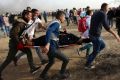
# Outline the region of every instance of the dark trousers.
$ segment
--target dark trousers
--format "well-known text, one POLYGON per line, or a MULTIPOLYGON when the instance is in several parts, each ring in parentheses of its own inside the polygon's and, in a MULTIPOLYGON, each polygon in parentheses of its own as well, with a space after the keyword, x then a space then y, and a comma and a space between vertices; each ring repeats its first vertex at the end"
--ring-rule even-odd
POLYGON ((93 44, 93 51, 88 57, 86 65, 87 66, 91 65, 91 64, 98 54, 99 52, 105 48, 105 44, 102 38, 100 37, 98 37, 90 36, 91 39, 93 44))
MULTIPOLYGON (((40 36, 42 37, 39 37, 35 39, 32 40, 32 41, 34 44, 34 46, 45 46, 45 36, 40 36)), ((36 49, 36 52, 41 62, 44 61, 46 61, 47 60, 39 47, 34 49, 36 49)), ((20 54, 16 55, 16 57, 18 60, 26 53, 18 53, 20 54)))
POLYGON ((43 16, 45 21, 46 24, 47 22, 47 16, 43 16))
MULTIPOLYGON (((45 56, 42 52, 40 48, 38 47, 35 48, 35 49, 38 56, 41 62, 43 61, 47 61, 46 57, 45 56)), ((17 54, 15 57, 18 61, 22 56, 26 54, 27 53, 20 52, 22 53, 17 54)))
POLYGON ((67 57, 62 53, 61 52, 59 49, 54 49, 56 48, 53 49, 52 47, 48 53, 49 62, 46 66, 45 68, 41 74, 42 75, 46 75, 49 69, 51 68, 55 61, 55 57, 56 58, 62 61, 63 62, 62 65, 60 72, 60 74, 64 74, 66 70, 67 65, 69 61, 68 57, 67 57))
MULTIPOLYGON (((14 60, 15 56, 16 55, 18 51, 16 47, 17 43, 16 45, 15 42, 10 40, 9 45, 9 50, 8 55, 4 62, 1 64, 0 69, 0 75, 2 72, 11 61, 14 60)), ((31 69, 35 68, 33 63, 33 59, 31 50, 28 48, 26 48, 22 50, 23 52, 27 54, 27 57, 29 65, 31 69)))
POLYGON ((74 24, 77 24, 77 16, 73 16, 74 24))
POLYGON ((67 25, 68 27, 70 23, 70 21, 69 17, 66 17, 67 25))
POLYGON ((81 51, 86 50, 86 57, 88 57, 88 56, 91 52, 92 50, 93 52, 93 45, 90 41, 89 43, 87 43, 82 47, 78 49, 81 51))

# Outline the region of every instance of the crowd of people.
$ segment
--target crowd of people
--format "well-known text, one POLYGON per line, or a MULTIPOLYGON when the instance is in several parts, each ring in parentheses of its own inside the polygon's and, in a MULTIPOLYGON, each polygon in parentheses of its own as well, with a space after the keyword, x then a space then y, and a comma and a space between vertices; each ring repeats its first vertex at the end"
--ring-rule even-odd
POLYGON ((13 61, 15 65, 16 66, 17 66, 19 58, 25 54, 27 55, 28 63, 30 67, 30 72, 33 74, 41 67, 34 64, 32 53, 30 48, 33 47, 35 48, 37 54, 40 59, 41 65, 47 64, 41 73, 39 77, 39 80, 42 78, 44 80, 49 80, 49 77, 48 72, 54 63, 56 58, 62 61, 62 64, 60 72, 58 74, 60 79, 64 79, 68 77, 66 70, 67 70, 67 66, 69 62, 69 60, 68 56, 67 56, 61 52, 59 48, 60 42, 59 40, 71 42, 70 41, 70 37, 74 37, 74 39, 71 39, 72 41, 76 39, 77 40, 73 42, 82 44, 81 43, 85 42, 83 46, 78 49, 77 49, 79 56, 81 51, 86 49, 86 56, 87 60, 85 66, 85 70, 89 70, 96 67, 91 64, 100 52, 102 50, 105 48, 105 44, 103 39, 101 35, 102 31, 103 26, 104 27, 106 31, 110 33, 116 38, 119 43, 120 41, 120 7, 111 9, 109 11, 109 6, 107 3, 103 3, 100 10, 94 11, 88 6, 86 8, 82 9, 83 8, 78 9, 74 8, 71 10, 66 9, 64 10, 58 10, 54 12, 50 13, 44 11, 42 14, 45 21, 45 23, 49 23, 47 19, 49 15, 52 16, 52 21, 45 27, 43 22, 41 21, 42 17, 39 10, 37 9, 32 9, 28 6, 27 9, 22 11, 22 13, 15 18, 16 15, 9 15, 9 13, 5 13, 7 14, 5 15, 0 16, 0 27, 2 31, 3 31, 5 36, 9 36, 9 49, 8 54, 5 60, 0 66, 0 80, 3 80, 2 75, 3 70, 5 69, 7 65, 13 61), (59 37, 61 36, 60 31, 61 25, 66 19, 66 26, 70 26, 70 22, 77 25, 78 26, 78 30, 81 34, 81 38, 76 37, 73 34, 67 34, 66 30, 65 28, 63 34, 68 36, 67 37, 67 38, 64 36, 65 39, 59 37), (43 42, 39 42, 41 38, 36 38, 35 36, 35 32, 37 28, 41 28, 46 31, 43 42), (111 28, 113 25, 113 18, 116 18, 116 26, 118 33, 117 35, 111 28), (42 49, 40 47, 44 41, 44 45, 42 49), (48 59, 45 58, 44 55, 48 55, 48 59), (19 49, 22 52, 18 53, 19 49))
MULTIPOLYGON (((87 11, 90 10, 90 6, 85 7, 87 8, 81 8, 77 9, 75 8, 68 10, 67 8, 65 9, 60 9, 65 12, 66 25, 69 26, 71 22, 72 23, 78 25, 78 21, 82 18, 80 17, 84 17, 85 16, 87 11)), ((5 36, 9 36, 9 32, 11 28, 14 21, 20 17, 21 17, 21 13, 19 14, 12 14, 7 12, 7 13, 0 15, 0 27, 2 31, 4 36, 7 37, 5 36)), ((116 29, 118 30, 118 34, 120 35, 119 22, 120 20, 119 19, 120 7, 114 8, 116 7, 111 7, 113 8, 109 8, 109 10, 107 14, 108 18, 109 25, 112 27, 113 27, 115 21, 116 25, 116 29)), ((45 21, 43 22, 48 23, 48 17, 52 17, 52 20, 56 19, 55 18, 56 12, 60 10, 59 8, 57 11, 48 12, 46 11, 40 12, 38 17, 42 20, 43 18, 44 20, 45 21)), ((27 10, 31 10, 31 7, 27 7, 26 11, 27 10)), ((99 10, 93 9, 92 8, 93 12, 95 12, 99 10)))

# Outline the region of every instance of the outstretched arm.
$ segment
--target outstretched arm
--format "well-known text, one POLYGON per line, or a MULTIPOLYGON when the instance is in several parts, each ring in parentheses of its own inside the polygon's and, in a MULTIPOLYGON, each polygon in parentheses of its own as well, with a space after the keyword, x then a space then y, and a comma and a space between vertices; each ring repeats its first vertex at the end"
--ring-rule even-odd
POLYGON ((38 27, 43 29, 46 30, 46 28, 42 23, 38 23, 38 27))
POLYGON ((106 30, 113 35, 117 40, 119 42, 120 42, 120 38, 112 29, 108 29, 110 30, 106 30))

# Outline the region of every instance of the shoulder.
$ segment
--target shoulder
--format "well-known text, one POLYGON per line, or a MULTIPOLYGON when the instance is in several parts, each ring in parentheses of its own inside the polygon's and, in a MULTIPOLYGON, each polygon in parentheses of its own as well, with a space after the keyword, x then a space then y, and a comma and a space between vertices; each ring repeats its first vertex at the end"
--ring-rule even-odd
POLYGON ((57 26, 61 25, 57 22, 55 22, 50 25, 52 26, 57 26))
POLYGON ((101 19, 105 17, 106 16, 104 12, 100 10, 100 11, 95 12, 92 17, 92 19, 96 18, 99 19, 97 18, 101 19))
POLYGON ((22 21, 17 20, 13 23, 13 27, 23 27, 27 24, 21 20, 22 21))
POLYGON ((57 21, 52 21, 49 25, 48 27, 51 28, 52 27, 56 27, 60 26, 60 23, 57 21))
POLYGON ((107 16, 103 11, 99 11, 99 16, 100 14, 102 18, 103 17, 107 16))

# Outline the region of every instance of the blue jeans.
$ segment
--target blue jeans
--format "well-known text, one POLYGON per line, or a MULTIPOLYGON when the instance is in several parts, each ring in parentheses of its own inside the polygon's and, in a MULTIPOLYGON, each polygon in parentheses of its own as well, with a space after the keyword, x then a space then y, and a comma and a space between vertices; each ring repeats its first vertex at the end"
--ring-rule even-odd
POLYGON ((86 57, 88 57, 88 56, 93 50, 93 45, 90 41, 90 43, 86 43, 83 47, 79 48, 80 51, 86 50, 86 57))
POLYGON ((2 25, 2 30, 4 33, 5 36, 6 34, 6 29, 4 25, 2 25))
POLYGON ((91 64, 96 57, 98 53, 101 53, 99 52, 105 48, 105 44, 102 38, 100 37, 98 37, 90 36, 91 41, 92 39, 93 47, 93 51, 88 57, 86 65, 87 66, 91 65, 91 64))
POLYGON ((9 36, 10 28, 9 26, 5 26, 5 28, 7 36, 9 36))
POLYGON ((69 62, 69 58, 62 53, 58 48, 51 48, 50 46, 50 49, 48 53, 49 62, 48 63, 45 67, 41 74, 42 76, 43 74, 43 76, 47 74, 49 70, 55 62, 55 58, 56 58, 62 61, 62 66, 61 67, 60 74, 64 74, 66 70, 67 65, 69 62))
POLYGON ((43 54, 41 49, 38 47, 34 48, 36 49, 36 52, 41 62, 43 61, 47 61, 46 56, 45 58, 45 54, 43 54))

